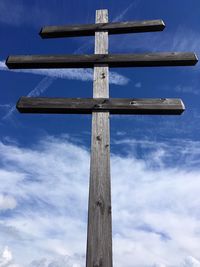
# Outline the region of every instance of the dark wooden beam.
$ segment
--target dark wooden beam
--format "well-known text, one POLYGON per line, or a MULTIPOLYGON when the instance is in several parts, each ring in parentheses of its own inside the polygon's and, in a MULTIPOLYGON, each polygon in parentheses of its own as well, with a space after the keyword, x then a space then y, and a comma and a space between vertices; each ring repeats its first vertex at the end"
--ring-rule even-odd
POLYGON ((52 38, 67 37, 90 36, 94 35, 96 31, 108 31, 109 34, 119 34, 136 33, 145 32, 160 31, 164 30, 165 26, 163 20, 149 20, 145 21, 134 21, 126 22, 104 23, 79 25, 75 25, 53 26, 47 26, 42 28, 39 34, 43 38, 52 38))
POLYGON ((112 114, 129 114, 164 115, 180 115, 185 109, 183 102, 179 99, 139 99, 131 98, 133 99, 110 98, 112 99, 104 98, 87 98, 83 99, 77 98, 41 98, 21 97, 17 104, 17 109, 22 113, 35 113, 58 114, 90 114, 93 112, 108 112, 108 111, 112 114))
POLYGON ((11 69, 23 69, 56 68, 93 68, 95 64, 106 64, 110 67, 143 67, 178 66, 187 66, 194 65, 199 61, 194 53, 173 53, 160 53, 138 54, 117 54, 109 55, 105 54, 77 55, 38 55, 16 56, 9 56, 5 64, 11 69))

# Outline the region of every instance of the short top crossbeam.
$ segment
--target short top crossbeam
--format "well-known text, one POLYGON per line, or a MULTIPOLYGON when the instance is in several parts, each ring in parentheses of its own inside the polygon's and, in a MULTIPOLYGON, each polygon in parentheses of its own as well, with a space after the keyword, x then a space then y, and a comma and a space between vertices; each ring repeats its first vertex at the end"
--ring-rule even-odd
POLYGON ((69 37, 86 36, 90 36, 95 35, 96 32, 105 31, 107 31, 109 35, 112 34, 117 34, 138 33, 145 32, 160 31, 164 30, 165 26, 163 20, 152 20, 148 21, 136 21, 128 22, 130 21, 125 22, 103 23, 90 24, 80 25, 75 25, 53 26, 47 26, 42 28, 40 32, 40 36, 43 38, 50 38, 69 37))

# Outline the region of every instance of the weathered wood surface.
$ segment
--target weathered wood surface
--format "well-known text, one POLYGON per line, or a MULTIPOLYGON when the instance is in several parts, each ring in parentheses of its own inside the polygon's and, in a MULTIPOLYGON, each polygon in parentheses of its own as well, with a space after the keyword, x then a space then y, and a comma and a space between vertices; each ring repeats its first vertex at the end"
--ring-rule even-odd
POLYGON ((96 116, 97 111, 99 113, 105 112, 101 116, 105 115, 108 111, 112 114, 129 114, 164 115, 177 115, 182 113, 185 109, 182 100, 178 99, 147 99, 125 98, 60 98, 39 98, 21 97, 17 104, 17 109, 22 113, 29 113, 64 114, 91 114, 93 111, 96 116))
MULTIPOLYGON (((89 189, 88 223, 87 242, 86 267, 112 267, 112 233, 111 198, 110 166, 110 135, 109 112, 92 112, 92 125, 91 148, 90 178, 89 189)), ((95 65, 94 68, 94 74, 93 93, 94 101, 98 101, 98 98, 109 98, 109 73, 108 66, 104 65, 103 66, 95 65)), ((95 54, 108 54, 108 32, 95 32, 95 54)), ((108 10, 96 10, 96 23, 108 23, 108 10)))
POLYGON ((5 64, 11 69, 15 69, 48 68, 93 68, 95 64, 106 64, 110 67, 145 67, 178 66, 186 66, 195 65, 198 61, 197 56, 193 53, 186 52, 188 53, 168 52, 170 53, 159 53, 137 54, 114 54, 109 55, 104 53, 104 54, 78 55, 38 55, 16 56, 9 56, 5 64))
POLYGON ((42 38, 50 38, 67 37, 90 36, 95 35, 96 31, 100 32, 101 31, 108 31, 109 34, 119 34, 136 33, 145 32, 160 31, 164 30, 165 26, 163 20, 148 20, 146 21, 130 21, 124 22, 106 23, 75 25, 52 26, 46 26, 41 29, 40 33, 39 33, 42 38))

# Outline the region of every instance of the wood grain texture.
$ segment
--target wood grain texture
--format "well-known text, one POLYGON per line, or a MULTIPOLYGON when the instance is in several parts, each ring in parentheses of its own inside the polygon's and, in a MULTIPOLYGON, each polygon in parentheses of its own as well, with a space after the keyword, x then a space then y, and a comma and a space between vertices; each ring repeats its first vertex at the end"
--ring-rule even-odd
MULTIPOLYGON (((174 66, 188 66, 195 65, 198 61, 197 56, 193 53, 183 53, 173 52, 165 53, 131 54, 114 54, 108 55, 106 52, 102 53, 98 52, 98 54, 90 55, 44 55, 46 56, 38 55, 16 56, 9 56, 6 62, 7 67, 11 69, 23 69, 51 68, 93 68, 95 64, 106 64, 110 67, 151 67, 174 66)), ((103 32, 100 33, 104 34, 103 32)))
POLYGON ((92 113, 99 116, 96 112, 100 113, 105 112, 101 115, 105 115, 105 113, 110 112, 110 114, 129 114, 136 115, 140 114, 145 115, 181 115, 185 108, 182 100, 178 99, 147 99, 125 98, 80 98, 39 98, 21 97, 17 104, 17 109, 22 113, 32 113, 55 114, 92 114, 92 113))
POLYGON ((160 31, 164 30, 165 26, 163 20, 148 20, 146 21, 128 21, 124 22, 106 23, 89 24, 81 25, 80 24, 76 25, 53 26, 46 26, 41 29, 40 33, 39 33, 42 38, 51 38, 70 37, 87 36, 91 36, 95 35, 95 32, 106 31, 110 34, 119 34, 136 33, 145 32, 160 31))
MULTIPOLYGON (((92 126, 91 149, 90 181, 89 188, 88 224, 87 241, 86 267, 112 267, 112 230, 111 207, 111 193, 110 170, 110 135, 109 112, 92 112, 92 126)), ((103 98, 109 98, 109 71, 107 65, 94 65, 94 72, 93 95, 94 99, 103 98)), ((108 54, 108 32, 95 32, 95 54, 108 54)), ((108 10, 96 10, 96 23, 108 23, 108 10)))

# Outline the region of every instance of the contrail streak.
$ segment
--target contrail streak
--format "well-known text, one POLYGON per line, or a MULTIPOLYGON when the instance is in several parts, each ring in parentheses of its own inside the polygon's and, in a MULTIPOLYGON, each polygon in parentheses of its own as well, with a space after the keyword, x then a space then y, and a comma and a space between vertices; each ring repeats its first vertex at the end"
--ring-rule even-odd
POLYGON ((35 97, 40 95, 45 92, 48 87, 50 87, 50 86, 53 82, 56 79, 54 78, 47 77, 43 78, 35 88, 30 92, 29 93, 27 96, 30 97, 35 97))
MULTIPOLYGON (((47 77, 43 78, 35 88, 30 92, 29 93, 27 96, 32 97, 36 97, 40 95, 52 84, 55 79, 55 78, 54 78, 47 77)), ((12 106, 9 110, 7 114, 3 117, 3 120, 8 119, 13 113, 16 109, 15 106, 12 106)))
POLYGON ((117 16, 113 19, 113 22, 117 22, 123 19, 124 17, 127 13, 132 7, 136 7, 140 1, 141 0, 136 0, 134 1, 126 8, 117 16))

